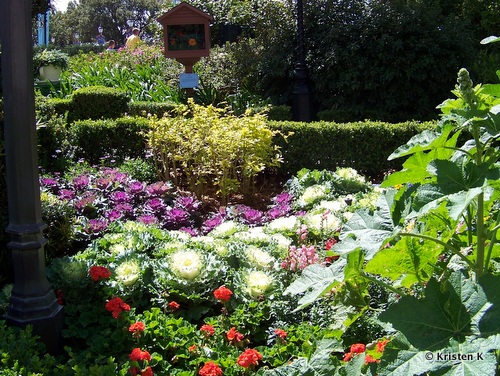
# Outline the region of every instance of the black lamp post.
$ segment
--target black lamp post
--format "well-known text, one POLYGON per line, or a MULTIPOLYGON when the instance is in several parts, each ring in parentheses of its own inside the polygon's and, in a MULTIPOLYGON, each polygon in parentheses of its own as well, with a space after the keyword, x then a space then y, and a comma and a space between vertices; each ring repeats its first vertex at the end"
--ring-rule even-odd
POLYGON ((303 15, 303 0, 297 0, 297 42, 298 46, 297 61, 295 68, 295 80, 293 92, 293 119, 296 121, 308 122, 312 120, 311 100, 310 95, 309 80, 305 58, 304 36, 303 15))
POLYGON ((2 38, 2 67, 4 106, 4 139, 9 221, 6 231, 10 235, 8 246, 12 253, 14 283, 5 319, 12 325, 21 326, 32 325, 34 331, 46 345, 49 352, 56 353, 61 350, 62 310, 45 275, 44 245, 46 241, 43 237, 42 231, 45 226, 41 218, 40 190, 38 178, 38 162, 36 142, 32 45, 31 0, 1 0, 2 8, 0 25, 2 38))

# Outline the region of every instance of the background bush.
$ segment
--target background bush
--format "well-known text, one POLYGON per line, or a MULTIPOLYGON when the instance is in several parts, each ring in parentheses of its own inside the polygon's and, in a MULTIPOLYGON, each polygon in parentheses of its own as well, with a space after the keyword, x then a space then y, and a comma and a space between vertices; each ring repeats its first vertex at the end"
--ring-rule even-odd
POLYGON ((78 120, 109 118, 115 118, 123 116, 128 109, 128 103, 130 99, 124 91, 112 88, 97 86, 90 86, 79 89, 73 93, 68 120, 70 122, 78 120))
POLYGON ((388 156, 400 145, 405 143, 414 135, 425 129, 434 127, 435 123, 429 122, 421 123, 416 121, 395 124, 366 121, 368 122, 346 123, 316 122, 311 124, 295 122, 270 122, 270 127, 280 132, 273 140, 281 149, 284 161, 278 170, 287 175, 295 175, 301 168, 334 170, 338 167, 351 167, 363 174, 375 178, 379 178, 383 172, 401 167, 402 161, 387 161, 388 156))
POLYGON ((72 158, 75 160, 83 159, 90 164, 94 165, 102 163, 105 158, 117 163, 123 161, 128 158, 144 157, 147 145, 145 135, 149 128, 149 122, 146 118, 134 117, 125 117, 117 119, 89 120, 76 121, 68 128, 68 136, 69 144, 74 147, 72 158))

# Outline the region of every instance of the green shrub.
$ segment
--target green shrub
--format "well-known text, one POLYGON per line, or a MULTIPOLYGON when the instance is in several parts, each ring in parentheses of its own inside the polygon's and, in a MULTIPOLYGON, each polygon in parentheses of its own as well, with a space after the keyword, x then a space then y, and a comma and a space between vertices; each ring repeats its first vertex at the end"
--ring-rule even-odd
POLYGON ((130 175, 132 179, 152 184, 158 180, 158 176, 155 165, 151 159, 136 158, 134 159, 126 159, 119 167, 120 170, 130 175))
POLYGON ((290 122, 269 122, 270 127, 279 132, 274 139, 275 144, 282 149, 283 161, 279 171, 288 175, 293 175, 303 168, 313 169, 325 169, 334 170, 338 167, 351 167, 368 176, 379 177, 379 173, 400 167, 403 161, 387 161, 388 156, 396 147, 424 129, 434 127, 434 123, 407 122, 394 124, 388 123, 366 121, 368 122, 348 123, 344 124, 323 122, 308 123, 290 122), (279 134, 288 135, 285 139, 279 134))
POLYGON ((129 104, 128 114, 131 116, 143 116, 154 115, 158 117, 162 117, 166 114, 174 114, 177 104, 169 102, 154 102, 136 101, 129 104))
POLYGON ((72 94, 71 110, 68 117, 69 123, 78 120, 94 119, 92 120, 100 119, 117 118, 123 115, 128 109, 128 105, 129 99, 124 91, 117 89, 110 88, 102 86, 89 86, 77 90, 72 94))
POLYGON ((67 201, 61 200, 56 196, 42 191, 41 198, 42 219, 47 226, 45 233, 45 237, 49 240, 44 247, 46 259, 51 259, 74 253, 72 246, 74 239, 74 229, 73 224, 75 217, 74 207, 68 205, 67 201))
POLYGON ((68 144, 67 137, 68 132, 67 132, 65 120, 63 117, 53 115, 52 117, 46 120, 39 120, 37 124, 37 139, 39 164, 45 171, 64 171, 70 162, 71 158, 71 151, 72 147, 68 144))
POLYGON ((272 141, 275 132, 268 128, 264 115, 246 115, 237 117, 222 109, 218 109, 212 106, 204 107, 195 104, 190 100, 188 109, 191 116, 186 116, 186 111, 173 118, 163 118, 152 122, 148 140, 154 156, 160 167, 160 175, 166 180, 174 179, 175 186, 186 185, 199 196, 208 183, 216 187, 224 200, 230 192, 238 192, 247 193, 254 178, 267 167, 279 165, 278 151, 272 141))
POLYGON ((266 113, 268 120, 273 121, 292 121, 292 109, 290 106, 282 105, 277 105, 274 106, 250 108, 251 113, 258 113, 263 111, 266 113))
POLYGON ((97 164, 101 162, 103 158, 110 158, 116 162, 123 161, 128 158, 144 157, 146 142, 143 132, 148 131, 149 123, 148 119, 137 117, 125 117, 117 119, 95 120, 82 120, 73 123, 68 131, 69 143, 75 147, 73 158, 77 160, 82 158, 90 164, 97 164))

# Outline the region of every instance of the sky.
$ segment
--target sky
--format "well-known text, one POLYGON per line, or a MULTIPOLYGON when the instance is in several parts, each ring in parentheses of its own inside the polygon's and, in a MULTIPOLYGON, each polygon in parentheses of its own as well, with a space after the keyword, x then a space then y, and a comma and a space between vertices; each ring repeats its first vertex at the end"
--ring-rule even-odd
POLYGON ((71 0, 52 0, 51 3, 52 4, 54 5, 57 11, 65 12, 68 4, 71 0))

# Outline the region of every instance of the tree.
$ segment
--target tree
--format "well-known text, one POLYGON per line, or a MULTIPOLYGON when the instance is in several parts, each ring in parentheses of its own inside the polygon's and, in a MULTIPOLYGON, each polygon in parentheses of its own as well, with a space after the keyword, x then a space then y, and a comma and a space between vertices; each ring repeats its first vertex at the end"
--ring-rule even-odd
POLYGON ((100 25, 107 40, 114 39, 118 45, 124 44, 125 32, 128 27, 127 21, 131 22, 133 27, 137 27, 141 30, 143 39, 149 39, 153 34, 156 27, 156 19, 160 14, 161 9, 161 4, 160 0, 125 0, 118 2, 110 0, 82 0, 78 3, 75 1, 69 4, 66 13, 57 12, 52 19, 53 30, 53 34, 56 40, 56 44, 66 44, 70 41, 74 41, 74 34, 79 33, 79 42, 90 43, 96 43, 95 38, 98 32, 98 28, 100 25))

